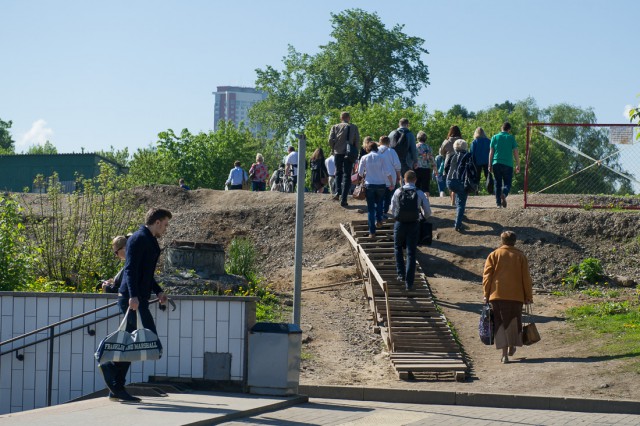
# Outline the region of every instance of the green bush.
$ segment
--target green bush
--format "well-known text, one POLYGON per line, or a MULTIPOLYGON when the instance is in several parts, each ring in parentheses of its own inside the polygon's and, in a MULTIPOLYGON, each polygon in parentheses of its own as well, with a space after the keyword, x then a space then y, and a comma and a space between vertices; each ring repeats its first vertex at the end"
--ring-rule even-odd
POLYGON ((279 300, 269 287, 262 284, 262 278, 259 273, 256 266, 257 262, 257 253, 253 244, 250 240, 243 238, 237 238, 232 240, 229 246, 225 268, 227 273, 242 276, 246 278, 248 283, 246 287, 240 287, 234 295, 241 296, 254 296, 260 299, 256 307, 256 317, 258 321, 277 321, 281 315, 279 300))
POLYGON ((603 276, 604 271, 599 259, 595 258, 587 258, 577 265, 573 265, 569 267, 567 274, 562 280, 562 284, 567 286, 572 289, 577 289, 584 285, 591 284, 598 284, 598 282, 603 276))
MULTIPOLYGON (((56 174, 46 179, 39 175, 33 185, 46 190, 37 196, 35 203, 30 204, 28 213, 32 223, 28 229, 32 243, 37 248, 36 265, 36 276, 44 277, 45 282, 61 282, 65 285, 55 287, 81 292, 95 291, 95 286, 100 279, 111 277, 116 273, 120 265, 111 248, 111 240, 118 235, 123 235, 132 230, 141 222, 142 212, 136 205, 134 198, 127 192, 126 177, 117 174, 114 168, 104 163, 100 163, 100 174, 93 179, 85 179, 81 176, 76 177, 76 191, 65 194, 56 174)), ((38 288, 38 283, 32 282, 33 289, 38 288)))
POLYGON ((10 291, 23 290, 32 278, 34 262, 34 250, 29 246, 23 221, 22 208, 14 196, 4 196, 0 195, 0 291, 10 291))

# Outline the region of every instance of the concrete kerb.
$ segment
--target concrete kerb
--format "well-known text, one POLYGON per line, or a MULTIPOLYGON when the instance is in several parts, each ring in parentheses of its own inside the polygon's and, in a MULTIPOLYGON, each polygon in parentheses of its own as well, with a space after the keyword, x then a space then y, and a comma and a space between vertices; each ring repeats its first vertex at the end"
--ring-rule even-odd
POLYGON ((298 392, 312 398, 340 399, 353 400, 442 405, 453 405, 504 408, 536 409, 566 411, 602 413, 633 414, 640 414, 640 401, 576 398, 528 395, 490 394, 463 392, 374 388, 341 386, 301 385, 298 392))
POLYGON ((308 396, 304 395, 297 395, 286 400, 273 403, 254 408, 241 411, 238 411, 209 419, 189 423, 185 423, 184 426, 202 426, 219 424, 248 417, 252 417, 269 412, 280 410, 296 405, 308 402, 308 396))

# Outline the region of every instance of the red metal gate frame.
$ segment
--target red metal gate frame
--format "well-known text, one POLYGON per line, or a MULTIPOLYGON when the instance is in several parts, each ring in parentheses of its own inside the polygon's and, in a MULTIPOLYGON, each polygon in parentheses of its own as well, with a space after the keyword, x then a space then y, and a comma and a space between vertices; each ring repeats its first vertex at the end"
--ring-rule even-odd
MULTIPOLYGON (((581 208, 585 206, 578 204, 546 204, 528 203, 528 183, 530 158, 531 140, 531 127, 538 127, 552 126, 557 127, 639 127, 639 125, 631 123, 627 124, 607 124, 575 123, 550 123, 528 122, 526 129, 526 158, 525 163, 524 192, 524 208, 531 207, 581 208)), ((620 206, 616 208, 630 210, 640 210, 640 206, 620 206)), ((600 205, 594 205, 590 208, 597 209, 609 209, 612 207, 600 205)))

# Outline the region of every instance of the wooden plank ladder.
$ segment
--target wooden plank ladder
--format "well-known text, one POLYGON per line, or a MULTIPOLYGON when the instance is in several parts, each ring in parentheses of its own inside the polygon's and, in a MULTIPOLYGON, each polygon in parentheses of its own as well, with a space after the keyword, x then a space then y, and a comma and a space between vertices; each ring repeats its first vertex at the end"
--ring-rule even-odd
POLYGON ((363 278, 366 295, 377 327, 390 354, 391 361, 400 379, 404 380, 424 378, 454 378, 459 381, 465 380, 468 371, 468 367, 444 315, 437 309, 427 280, 418 262, 416 262, 416 275, 412 291, 406 291, 404 282, 397 280, 393 243, 393 221, 386 221, 382 227, 377 229, 375 238, 369 238, 367 221, 354 221, 346 226, 341 224, 341 228, 349 243, 359 274, 363 278))

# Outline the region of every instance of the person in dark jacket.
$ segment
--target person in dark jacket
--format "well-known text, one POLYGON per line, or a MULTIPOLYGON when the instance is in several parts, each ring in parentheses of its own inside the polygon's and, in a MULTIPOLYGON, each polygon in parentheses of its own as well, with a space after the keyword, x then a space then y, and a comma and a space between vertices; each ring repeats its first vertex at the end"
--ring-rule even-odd
MULTIPOLYGON (((154 273, 160 253, 160 249, 157 239, 165 234, 172 215, 169 211, 164 209, 152 208, 147 212, 144 225, 127 240, 126 249, 126 257, 123 278, 119 290, 118 305, 124 314, 128 310, 139 311, 143 327, 148 329, 157 334, 155 323, 149 309, 149 301, 152 292, 156 294, 161 304, 167 303, 167 297, 154 278, 154 273)), ((127 402, 139 402, 140 399, 129 394, 124 386, 130 362, 108 362, 99 365, 109 390, 109 399, 127 402)), ((133 332, 136 328, 136 315, 128 315, 126 331, 133 332)))

